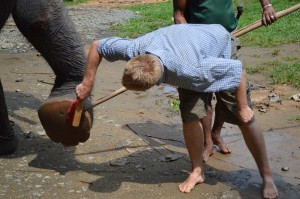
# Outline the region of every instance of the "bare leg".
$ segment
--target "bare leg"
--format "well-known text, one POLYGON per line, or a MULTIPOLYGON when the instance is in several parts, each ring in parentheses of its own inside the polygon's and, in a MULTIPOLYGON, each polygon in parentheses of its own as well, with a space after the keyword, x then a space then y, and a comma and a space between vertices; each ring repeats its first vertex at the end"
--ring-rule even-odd
POLYGON ((212 115, 213 111, 211 106, 209 105, 207 105, 207 111, 206 113, 207 115, 201 119, 201 123, 203 127, 204 134, 205 140, 205 148, 203 154, 203 161, 206 162, 208 161, 209 157, 215 153, 215 152, 213 144, 211 128, 212 120, 212 115))
POLYGON ((212 130, 211 137, 212 135, 212 140, 214 145, 218 146, 222 153, 227 154, 227 153, 231 153, 231 151, 230 147, 226 145, 226 144, 223 140, 221 136, 221 130, 223 126, 224 122, 221 119, 218 113, 218 111, 216 111, 215 116, 214 124, 212 130))
POLYGON ((203 133, 202 127, 199 121, 195 121, 193 122, 183 123, 183 131, 186 145, 190 158, 192 165, 192 171, 186 180, 179 185, 179 189, 181 192, 188 193, 194 188, 196 184, 199 184, 204 182, 205 178, 204 179, 203 159, 202 155, 204 142, 203 133))
POLYGON ((266 198, 277 198, 278 196, 278 191, 275 184, 274 183, 271 170, 269 164, 267 152, 263 134, 258 124, 254 121, 253 123, 239 126, 241 130, 248 148, 253 156, 258 167, 261 176, 263 180, 263 197, 266 198))

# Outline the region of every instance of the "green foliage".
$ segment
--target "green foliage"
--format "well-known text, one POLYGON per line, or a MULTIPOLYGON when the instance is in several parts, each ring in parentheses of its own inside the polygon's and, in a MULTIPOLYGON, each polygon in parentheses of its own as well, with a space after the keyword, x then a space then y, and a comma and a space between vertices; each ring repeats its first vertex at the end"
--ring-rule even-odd
POLYGON ((291 57, 287 56, 289 57, 284 57, 283 60, 288 61, 295 61, 299 59, 295 57, 291 57))
POLYGON ((299 61, 297 64, 296 62, 291 64, 289 63, 284 63, 274 64, 271 70, 270 75, 272 78, 274 83, 277 84, 289 84, 294 86, 298 88, 300 88, 300 65, 299 61))
POLYGON ((180 103, 179 100, 175 99, 170 99, 172 100, 168 100, 168 105, 169 103, 170 107, 169 111, 174 112, 178 112, 179 111, 179 107, 180 103))
POLYGON ((245 67, 246 71, 248 74, 261 73, 270 77, 271 77, 274 84, 288 84, 293 86, 297 88, 300 88, 300 60, 298 59, 294 60, 294 58, 292 62, 290 62, 284 63, 277 60, 273 61, 266 62, 261 65, 257 66, 249 66, 245 67))
POLYGON ((279 55, 280 50, 276 49, 274 50, 273 50, 271 54, 272 54, 273 57, 277 56, 278 55, 279 55))
POLYGON ((154 104, 160 107, 162 106, 163 101, 160 99, 156 100, 155 100, 154 104))
POLYGON ((293 117, 288 120, 290 121, 300 121, 300 115, 295 115, 297 116, 293 116, 293 117))
POLYGON ((265 70, 265 66, 264 65, 260 65, 258 66, 246 66, 245 69, 247 73, 247 74, 251 74, 260 73, 264 71, 265 70))
POLYGON ((290 58, 288 59, 284 61, 286 62, 282 62, 278 60, 266 62, 261 65, 257 66, 249 66, 245 67, 247 74, 252 75, 250 74, 261 73, 271 77, 274 84, 288 84, 298 88, 300 88, 300 60, 296 58, 290 58))
POLYGON ((64 0, 65 5, 70 6, 71 6, 77 5, 81 3, 85 3, 92 0, 64 0))

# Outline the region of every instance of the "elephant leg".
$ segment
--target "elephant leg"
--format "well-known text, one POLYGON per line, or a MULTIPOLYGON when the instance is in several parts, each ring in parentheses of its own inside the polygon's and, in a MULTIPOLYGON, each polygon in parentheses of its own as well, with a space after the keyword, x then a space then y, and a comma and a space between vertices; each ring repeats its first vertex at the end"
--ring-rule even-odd
POLYGON ((41 54, 48 63, 56 75, 55 84, 51 91, 49 98, 42 105, 39 109, 39 117, 46 132, 51 139, 56 142, 60 142, 65 145, 76 145, 80 142, 86 141, 89 136, 89 130, 92 124, 93 112, 90 98, 85 102, 84 109, 83 120, 82 124, 85 124, 79 132, 78 137, 68 131, 62 132, 65 129, 59 129, 53 130, 52 126, 59 126, 56 124, 65 124, 61 121, 59 122, 51 117, 55 117, 64 120, 67 113, 67 106, 70 106, 73 99, 76 99, 75 90, 76 85, 82 81, 84 74, 84 69, 86 57, 81 40, 75 29, 75 27, 69 16, 62 0, 16 0, 16 5, 12 11, 13 17, 18 28, 21 32, 41 54), (68 138, 68 142, 64 141, 68 138))
POLYGON ((10 124, 8 116, 7 108, 5 100, 4 93, 1 81, 0 79, 0 155, 6 155, 14 152, 17 148, 18 142, 17 138, 14 134, 14 131, 10 124))
POLYGON ((80 83, 84 74, 84 67, 86 58, 80 38, 75 29, 75 27, 67 12, 62 0, 17 0, 16 5, 12 11, 13 17, 18 28, 22 33, 41 54, 46 60, 56 75, 56 79, 54 89, 60 87, 64 84, 71 82, 80 83))
POLYGON ((8 18, 12 10, 16 0, 3 0, 1 1, 0 12, 0 30, 1 30, 8 18))
MULTIPOLYGON (((1 81, 0 79, 0 155, 6 155, 12 153, 17 149, 18 141, 14 134, 14 132, 10 124, 8 116, 7 108, 5 100, 4 93, 1 81)), ((0 12, 0 30, 2 29, 12 10, 15 3, 15 0, 3 0, 1 1, 0 12)))

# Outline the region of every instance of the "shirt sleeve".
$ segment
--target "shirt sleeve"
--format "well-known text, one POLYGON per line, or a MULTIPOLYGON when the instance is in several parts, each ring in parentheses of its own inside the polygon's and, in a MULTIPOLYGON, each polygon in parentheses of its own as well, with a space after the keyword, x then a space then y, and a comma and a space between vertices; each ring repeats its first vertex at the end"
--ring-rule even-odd
POLYGON ((128 61, 130 59, 135 56, 135 53, 134 48, 131 47, 132 41, 131 39, 125 39, 117 37, 111 37, 109 38, 103 39, 99 41, 98 47, 97 49, 98 53, 102 55, 106 60, 113 62, 113 61, 122 60, 128 61))

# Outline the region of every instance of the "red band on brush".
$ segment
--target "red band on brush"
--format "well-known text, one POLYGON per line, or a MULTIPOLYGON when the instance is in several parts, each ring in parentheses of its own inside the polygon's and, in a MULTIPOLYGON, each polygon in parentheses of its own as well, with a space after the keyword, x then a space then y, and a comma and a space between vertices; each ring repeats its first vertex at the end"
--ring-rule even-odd
POLYGON ((77 106, 79 102, 76 98, 71 104, 68 110, 66 120, 67 124, 72 124, 74 117, 75 112, 76 110, 76 106, 77 106))

